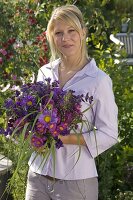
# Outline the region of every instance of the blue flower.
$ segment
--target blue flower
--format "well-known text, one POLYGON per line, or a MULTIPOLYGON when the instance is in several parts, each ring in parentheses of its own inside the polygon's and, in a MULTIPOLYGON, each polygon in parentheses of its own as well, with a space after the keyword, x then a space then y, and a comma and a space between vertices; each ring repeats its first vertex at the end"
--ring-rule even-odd
POLYGON ((10 98, 6 100, 4 106, 6 109, 10 109, 10 108, 14 107, 14 101, 10 98))
POLYGON ((28 95, 26 96, 24 96, 22 100, 22 105, 26 106, 27 107, 34 107, 32 106, 36 105, 36 98, 34 96, 28 95))
POLYGON ((4 129, 0 127, 0 135, 5 134, 5 130, 4 129))
POLYGON ((59 139, 58 138, 56 139, 55 137, 56 143, 55 145, 58 150, 60 147, 63 147, 63 142, 59 139))

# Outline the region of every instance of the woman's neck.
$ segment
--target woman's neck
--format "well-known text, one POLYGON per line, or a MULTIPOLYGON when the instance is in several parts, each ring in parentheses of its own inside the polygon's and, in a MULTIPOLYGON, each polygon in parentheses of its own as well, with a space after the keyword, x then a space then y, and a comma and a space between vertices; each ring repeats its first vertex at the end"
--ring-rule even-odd
POLYGON ((73 58, 65 58, 61 59, 61 65, 60 63, 61 68, 63 68, 67 71, 77 71, 81 69, 87 64, 88 60, 86 57, 82 58, 77 58, 76 60, 74 56, 73 58))

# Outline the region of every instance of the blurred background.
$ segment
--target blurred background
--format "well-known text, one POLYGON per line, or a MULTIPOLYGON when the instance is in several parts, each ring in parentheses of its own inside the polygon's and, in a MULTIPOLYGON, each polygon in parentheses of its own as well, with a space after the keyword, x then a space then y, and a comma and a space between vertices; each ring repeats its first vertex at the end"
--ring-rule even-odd
MULTIPOLYGON (((114 92, 119 111, 119 143, 101 155, 96 159, 99 175, 99 200, 133 200, 133 117, 133 104, 133 78, 132 76, 133 62, 128 63, 128 59, 133 59, 133 0, 57 0, 0 0, 0 128, 5 127, 6 121, 6 116, 2 106, 5 99, 9 97, 13 89, 25 83, 32 82, 36 80, 38 69, 49 61, 50 56, 49 47, 47 43, 45 30, 46 32, 47 23, 50 18, 52 10, 56 7, 67 4, 75 4, 83 13, 88 31, 87 40, 86 39, 89 55, 95 58, 98 66, 108 74, 109 74, 113 81, 114 92), (122 44, 119 40, 118 33, 122 34, 128 39, 122 41, 122 44), (130 47, 130 53, 126 50, 130 47)), ((7 199, 19 200, 23 200, 25 192, 27 171, 28 169, 28 156, 27 158, 27 162, 23 163, 16 177, 15 183, 9 191, 10 195, 7 199)), ((0 132, 0 154, 6 156, 12 160, 12 167, 10 171, 10 178, 14 171, 21 149, 21 147, 14 145, 11 147, 0 132)), ((1 187, 3 179, 0 173, 0 181, 1 187)))

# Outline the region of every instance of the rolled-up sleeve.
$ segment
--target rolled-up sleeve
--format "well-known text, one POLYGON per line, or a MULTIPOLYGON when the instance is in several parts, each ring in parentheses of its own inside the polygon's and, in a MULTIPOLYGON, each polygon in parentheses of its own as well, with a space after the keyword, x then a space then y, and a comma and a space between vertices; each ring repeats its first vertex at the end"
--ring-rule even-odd
POLYGON ((118 113, 118 109, 115 100, 112 88, 112 82, 109 76, 105 76, 100 82, 98 86, 94 95, 94 101, 95 101, 93 109, 94 117, 94 126, 96 127, 95 131, 93 130, 88 133, 84 133, 83 136, 85 140, 87 146, 90 153, 93 158, 97 157, 100 154, 118 142, 117 137, 118 139, 118 118, 117 120, 118 113))

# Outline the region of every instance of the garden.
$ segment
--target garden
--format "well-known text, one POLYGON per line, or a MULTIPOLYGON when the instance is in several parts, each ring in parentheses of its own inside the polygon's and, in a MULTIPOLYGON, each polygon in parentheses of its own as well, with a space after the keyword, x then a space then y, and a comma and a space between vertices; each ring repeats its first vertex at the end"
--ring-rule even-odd
POLYGON ((133 117, 132 109, 133 105, 133 85, 132 72, 133 66, 128 66, 120 61, 127 56, 125 50, 118 45, 114 44, 110 39, 110 35, 121 32, 121 26, 124 21, 128 21, 128 33, 133 32, 133 0, 46 0, 0 0, 0 11, 1 15, 0 20, 0 154, 7 156, 12 162, 11 174, 15 173, 15 182, 7 189, 10 194, 9 200, 24 200, 28 167, 29 152, 24 152, 23 156, 21 153, 22 146, 16 145, 13 144, 2 135, 2 128, 5 128, 7 121, 5 110, 3 108, 4 101, 11 95, 13 90, 23 84, 30 83, 34 83, 37 77, 38 69, 49 61, 50 55, 49 48, 46 37, 46 27, 52 11, 56 7, 67 4, 74 4, 79 7, 83 14, 88 32, 86 41, 88 50, 90 56, 95 58, 99 68, 108 73, 113 81, 113 87, 115 96, 119 111, 118 119, 119 127, 119 142, 110 149, 100 155, 96 160, 99 176, 99 200, 133 200, 133 117), (20 155, 26 158, 19 166, 19 171, 15 171, 20 155), (119 62, 115 62, 116 58, 119 62))

